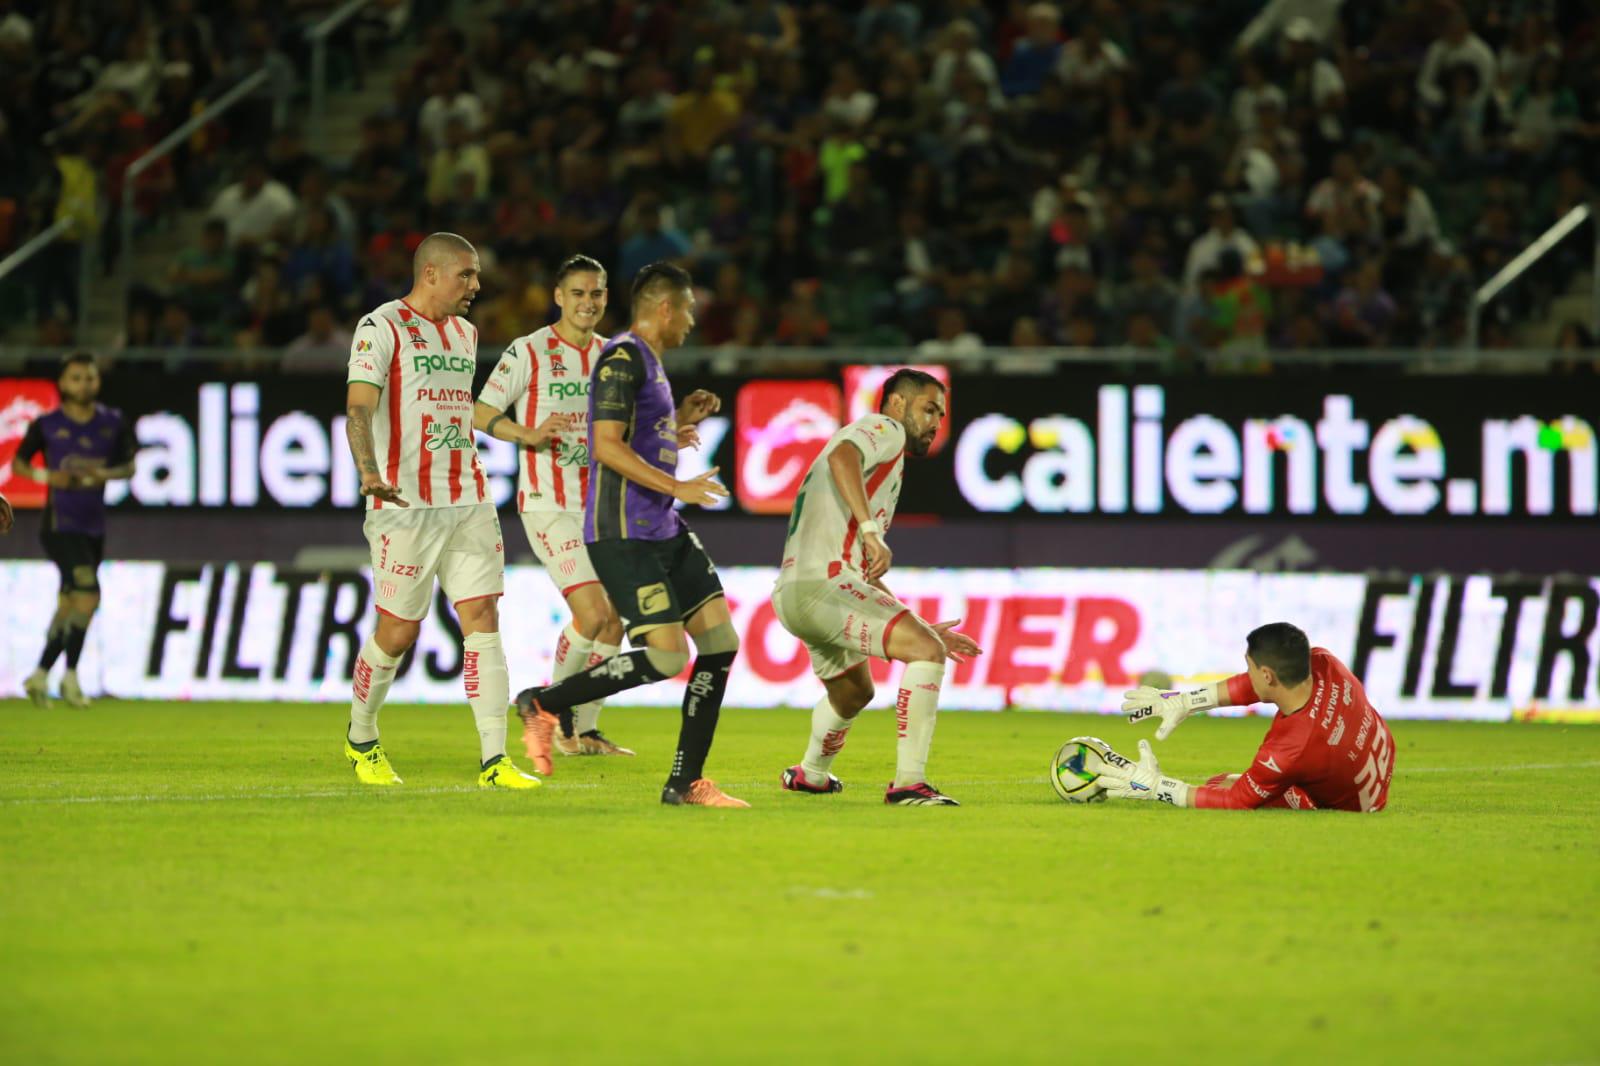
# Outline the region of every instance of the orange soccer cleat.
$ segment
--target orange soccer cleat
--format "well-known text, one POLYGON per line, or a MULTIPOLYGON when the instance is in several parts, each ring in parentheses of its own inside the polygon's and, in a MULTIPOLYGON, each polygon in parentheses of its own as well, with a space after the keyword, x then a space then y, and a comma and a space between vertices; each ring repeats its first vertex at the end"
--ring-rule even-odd
POLYGON ((554 736, 559 720, 555 714, 544 709, 537 699, 537 689, 529 688, 519 693, 516 700, 517 711, 524 724, 523 738, 527 756, 537 774, 548 776, 553 773, 552 749, 554 736))
POLYGON ((664 788, 662 795, 662 803, 668 805, 693 805, 722 808, 746 808, 750 806, 747 802, 725 794, 710 779, 700 778, 691 783, 686 791, 680 792, 670 786, 664 788))

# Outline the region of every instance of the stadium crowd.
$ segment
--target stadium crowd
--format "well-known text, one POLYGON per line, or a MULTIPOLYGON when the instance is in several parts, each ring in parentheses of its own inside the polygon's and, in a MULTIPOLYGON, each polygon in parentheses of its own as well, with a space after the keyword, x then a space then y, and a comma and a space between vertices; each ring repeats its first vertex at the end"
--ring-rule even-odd
MULTIPOLYGON (((501 0, 490 16, 429 28, 388 110, 367 117, 349 164, 334 169, 310 155, 290 122, 270 137, 232 139, 201 169, 183 160, 147 173, 151 209, 176 186, 214 196, 207 231, 133 306, 127 344, 338 347, 355 312, 403 291, 413 246, 431 229, 460 231, 482 249, 487 285, 475 313, 489 346, 547 320, 552 265, 575 250, 603 259, 620 287, 647 261, 681 259, 703 287, 699 345, 915 345, 932 358, 999 345, 1160 348, 1181 368, 1198 349, 1234 370, 1264 368, 1274 349, 1453 345, 1463 336, 1468 293, 1565 212, 1592 197, 1600 174, 1600 9, 1585 1, 1313 0, 998 2, 863 2, 501 0)), ((272 9, 244 0, 204 38, 192 0, 121 0, 112 6, 139 12, 90 45, 54 5, 33 20, 33 51, 7 43, 26 0, 0 0, 0 54, 37 56, 31 97, 50 104, 19 120, 10 107, 0 151, 15 153, 53 122, 93 130, 107 186, 116 187, 116 164, 186 115, 198 83, 246 68, 273 60, 272 9)), ((1483 325, 1484 346, 1509 346, 1589 264, 1590 241, 1565 244, 1493 306, 1483 325)), ((73 195, 64 137, 53 142, 60 198, 73 195)), ((27 199, 29 175, 6 173, 0 196, 27 199)), ((1564 323, 1558 346, 1591 347, 1584 325, 1564 323)))

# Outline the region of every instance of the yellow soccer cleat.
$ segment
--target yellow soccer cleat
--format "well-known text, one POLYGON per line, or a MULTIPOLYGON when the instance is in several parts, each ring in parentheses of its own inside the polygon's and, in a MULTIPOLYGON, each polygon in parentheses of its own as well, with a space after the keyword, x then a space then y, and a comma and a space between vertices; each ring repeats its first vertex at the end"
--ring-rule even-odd
POLYGON ((381 746, 377 743, 370 749, 364 752, 354 749, 347 737, 344 749, 345 755, 354 769, 358 780, 363 784, 381 786, 389 786, 403 784, 402 780, 395 772, 381 746))
POLYGON ((508 756, 501 755, 481 770, 478 780, 479 787, 487 789, 491 788, 521 790, 530 790, 542 787, 542 781, 537 777, 526 773, 515 766, 508 756))

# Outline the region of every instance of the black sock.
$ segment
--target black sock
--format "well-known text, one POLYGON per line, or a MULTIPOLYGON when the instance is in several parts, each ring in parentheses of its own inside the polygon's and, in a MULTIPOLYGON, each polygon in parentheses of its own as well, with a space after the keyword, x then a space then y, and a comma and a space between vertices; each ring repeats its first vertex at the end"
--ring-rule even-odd
POLYGON ((47 635, 47 641, 37 667, 48 672, 66 647, 66 635, 67 627, 65 621, 53 621, 47 635))
POLYGON ((370 741, 356 742, 349 740, 347 735, 347 741, 353 750, 362 753, 370 751, 380 743, 376 738, 370 741))
POLYGON ((668 786, 681 792, 703 775, 703 770, 714 736, 730 670, 737 652, 724 652, 699 655, 694 664, 682 707, 682 721, 677 749, 668 786))
POLYGON ((65 636, 65 649, 67 660, 67 666, 69 670, 76 670, 83 650, 87 630, 86 625, 69 624, 65 636))
POLYGON ((547 711, 557 712, 611 696, 617 692, 662 680, 666 677, 652 665, 644 648, 620 654, 538 691, 539 704, 547 711))

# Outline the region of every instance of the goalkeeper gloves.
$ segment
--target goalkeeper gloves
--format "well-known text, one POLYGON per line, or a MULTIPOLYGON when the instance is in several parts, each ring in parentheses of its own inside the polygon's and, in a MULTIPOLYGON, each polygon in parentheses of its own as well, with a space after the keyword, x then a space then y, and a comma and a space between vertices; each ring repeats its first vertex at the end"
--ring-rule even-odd
POLYGON ((1163 690, 1150 687, 1142 687, 1125 692, 1121 710, 1128 715, 1130 723, 1136 723, 1153 716, 1160 717, 1161 723, 1154 736, 1159 741, 1164 741, 1181 722, 1192 713, 1211 709, 1214 705, 1213 694, 1207 689, 1185 691, 1163 690))
POLYGON ((1140 760, 1136 763, 1114 752, 1098 775, 1098 782, 1109 797, 1125 799, 1157 800, 1179 807, 1191 806, 1192 785, 1163 775, 1148 741, 1139 740, 1140 760))

